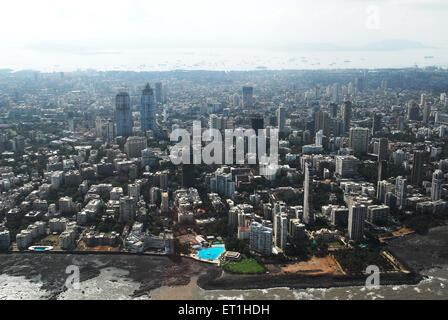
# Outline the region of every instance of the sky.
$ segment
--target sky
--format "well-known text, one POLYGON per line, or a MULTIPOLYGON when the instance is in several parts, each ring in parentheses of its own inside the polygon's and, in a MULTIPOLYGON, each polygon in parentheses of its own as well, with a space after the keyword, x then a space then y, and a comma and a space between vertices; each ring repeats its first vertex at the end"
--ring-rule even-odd
POLYGON ((122 0, 80 0, 74 1, 36 0, 1 1, 0 34, 1 39, 0 52, 5 52, 24 49, 28 52, 91 53, 103 53, 130 50, 161 48, 250 48, 291 49, 307 45, 329 44, 347 47, 355 47, 379 41, 396 39, 416 41, 426 46, 448 47, 446 32, 448 28, 448 1, 444 0, 266 0, 122 0))

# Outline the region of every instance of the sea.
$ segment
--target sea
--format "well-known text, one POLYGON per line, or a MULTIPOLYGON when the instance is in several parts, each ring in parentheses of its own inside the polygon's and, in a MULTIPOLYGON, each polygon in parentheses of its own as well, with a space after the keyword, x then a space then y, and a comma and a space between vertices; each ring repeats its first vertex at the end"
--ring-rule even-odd
POLYGON ((341 50, 323 50, 317 51, 309 50, 262 49, 224 48, 167 48, 131 50, 71 51, 61 51, 22 49, 6 50, 0 53, 0 69, 7 68, 14 70, 37 70, 43 72, 56 72, 94 69, 101 71, 115 70, 146 71, 197 70, 241 71, 254 70, 291 70, 336 69, 360 68, 365 69, 423 67, 435 66, 448 69, 448 48, 432 48, 407 49, 399 50, 378 50, 374 51, 358 50, 345 51, 341 50))
MULTIPOLYGON (((248 290, 204 290, 196 285, 197 277, 193 277, 189 284, 185 286, 160 287, 151 291, 146 295, 135 297, 132 293, 139 288, 140 284, 130 278, 128 270, 110 267, 101 269, 99 276, 81 282, 78 288, 67 289, 57 295, 55 299, 62 300, 127 300, 136 299, 140 300, 181 299, 214 300, 255 300, 259 299, 276 300, 405 300, 448 300, 448 266, 426 269, 422 273, 425 277, 418 285, 401 285, 381 286, 377 288, 357 287, 345 287, 322 289, 305 289, 275 288, 248 290)), ((0 274, 0 300, 44 300, 51 294, 42 288, 44 284, 40 276, 30 278, 0 274)))

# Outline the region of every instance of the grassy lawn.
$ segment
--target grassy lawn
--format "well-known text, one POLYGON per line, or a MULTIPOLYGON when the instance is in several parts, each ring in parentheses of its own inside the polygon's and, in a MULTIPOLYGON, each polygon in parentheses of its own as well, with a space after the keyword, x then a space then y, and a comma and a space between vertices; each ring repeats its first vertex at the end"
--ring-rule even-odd
POLYGON ((261 265, 254 259, 243 258, 240 262, 229 262, 224 264, 223 267, 225 270, 234 273, 255 274, 256 274, 265 272, 265 268, 261 265))

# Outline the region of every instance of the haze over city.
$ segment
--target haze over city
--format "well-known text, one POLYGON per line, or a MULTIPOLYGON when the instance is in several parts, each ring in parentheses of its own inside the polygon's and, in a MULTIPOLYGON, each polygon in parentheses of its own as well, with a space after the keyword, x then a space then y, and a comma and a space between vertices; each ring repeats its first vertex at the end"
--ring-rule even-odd
POLYGON ((283 0, 277 1, 213 1, 201 0, 183 1, 179 0, 157 1, 78 1, 74 2, 45 0, 41 1, 16 1, 3 5, 0 32, 2 39, 0 46, 1 67, 18 70, 28 68, 49 71, 69 71, 75 69, 165 70, 176 69, 252 70, 259 66, 270 69, 302 69, 360 67, 397 67, 434 64, 444 66, 448 65, 448 45, 446 37, 448 4, 441 0, 351 0, 343 2, 326 0, 310 1, 283 0), (301 56, 320 58, 314 65, 296 62, 301 56), (402 51, 391 59, 384 55, 384 51, 402 51), (433 51, 433 61, 422 60, 433 51), (253 61, 253 57, 259 57, 258 64, 253 61), (346 60, 353 60, 352 64, 341 62, 346 60), (248 62, 235 61, 239 58, 248 62))

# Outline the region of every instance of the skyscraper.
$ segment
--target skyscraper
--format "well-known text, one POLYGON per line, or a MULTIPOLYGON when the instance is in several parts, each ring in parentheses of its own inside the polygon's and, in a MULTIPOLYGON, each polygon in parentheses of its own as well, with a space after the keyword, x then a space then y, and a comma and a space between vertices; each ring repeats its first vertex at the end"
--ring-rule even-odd
POLYGON ((360 241, 363 239, 364 229, 364 221, 366 217, 367 212, 367 208, 365 205, 357 203, 353 203, 349 208, 348 230, 349 238, 355 241, 360 241))
POLYGON ((149 130, 156 131, 156 118, 155 113, 154 94, 153 90, 148 83, 142 91, 141 102, 141 128, 144 133, 149 130))
POLYGON ((114 143, 115 135, 115 125, 112 120, 108 120, 106 126, 106 135, 107 143, 110 145, 114 143))
POLYGON ((380 114, 376 113, 375 112, 373 116, 372 129, 372 135, 373 135, 377 134, 375 133, 381 130, 381 124, 382 116, 380 114))
POLYGON ((115 112, 116 126, 116 130, 117 136, 128 137, 132 135, 132 129, 133 125, 132 120, 132 115, 130 105, 130 98, 128 92, 119 92, 116 97, 116 108, 115 112))
POLYGON ((401 176, 396 177, 395 188, 395 193, 397 200, 397 204, 400 209, 404 208, 406 204, 407 186, 407 179, 401 176))
POLYGON ((378 162, 378 181, 386 180, 388 176, 387 171, 388 162, 386 160, 382 160, 378 162))
POLYGON ((305 163, 305 167, 304 188, 304 193, 303 210, 303 214, 304 222, 307 224, 312 223, 314 220, 314 214, 312 204, 312 196, 310 190, 311 186, 310 175, 309 163, 305 163))
POLYGON ((435 170, 432 176, 431 196, 431 201, 436 201, 441 199, 442 188, 441 187, 444 179, 442 170, 435 170))
POLYGON ((318 132, 319 130, 323 130, 323 134, 326 136, 329 136, 330 130, 330 118, 327 112, 322 111, 318 111, 314 113, 315 127, 315 131, 318 132))
POLYGON ((261 224, 257 222, 252 222, 250 226, 250 249, 260 253, 264 255, 271 255, 272 251, 273 243, 273 229, 266 227, 261 224))
POLYGON ((424 152, 420 150, 418 150, 414 152, 414 156, 411 174, 411 184, 416 185, 421 185, 423 178, 423 170, 424 152))
POLYGON ((335 103, 330 103, 329 106, 330 114, 331 118, 336 118, 338 114, 338 105, 335 103))
POLYGON ((255 132, 258 137, 258 130, 263 129, 264 129, 264 118, 261 116, 253 116, 251 119, 251 126, 252 128, 255 132))
POLYGON ((431 108, 429 104, 427 103, 425 103, 423 109, 423 123, 428 124, 431 111, 431 108))
POLYGON ((279 106, 279 107, 277 110, 277 120, 279 132, 284 132, 285 130, 285 120, 286 122, 285 116, 285 112, 286 112, 284 107, 283 106, 279 106))
POLYGON ((155 85, 155 102, 158 103, 163 103, 163 99, 162 84, 161 82, 156 82, 155 85))
POLYGON ((349 131, 350 127, 350 123, 352 116, 352 105, 351 101, 345 100, 342 105, 342 109, 341 114, 342 112, 342 118, 344 122, 344 131, 347 132, 349 131))
POLYGON ((388 160, 388 139, 386 138, 380 138, 378 141, 378 161, 387 160, 388 160))
POLYGON ((407 119, 410 120, 418 120, 419 116, 419 108, 416 102, 412 100, 411 99, 408 103, 408 112, 407 119))
POLYGON ((253 87, 247 86, 243 86, 242 91, 242 104, 243 108, 250 109, 254 108, 253 107, 253 87))
POLYGON ((233 105, 236 106, 240 106, 240 96, 236 93, 235 93, 232 98, 233 105))
POLYGON ((366 154, 368 150, 369 134, 369 129, 365 128, 358 127, 354 128, 350 128, 349 141, 349 146, 353 149, 354 153, 356 156, 366 154))
POLYGON ((145 149, 147 145, 147 141, 146 137, 132 136, 127 139, 127 140, 124 146, 124 150, 127 155, 131 158, 137 158, 141 156, 141 152, 145 149))

